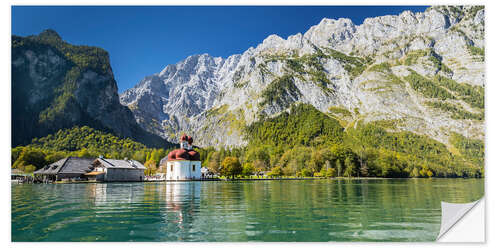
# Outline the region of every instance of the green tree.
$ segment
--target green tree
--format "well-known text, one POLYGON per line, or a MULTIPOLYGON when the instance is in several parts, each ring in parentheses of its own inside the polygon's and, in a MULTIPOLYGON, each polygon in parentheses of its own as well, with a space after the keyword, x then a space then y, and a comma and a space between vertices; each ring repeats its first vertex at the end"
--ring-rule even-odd
POLYGON ((234 179, 235 175, 237 175, 241 174, 243 169, 237 157, 226 157, 222 163, 222 169, 221 174, 224 176, 231 176, 232 179, 234 179))
POLYGON ((11 165, 14 164, 14 163, 19 157, 24 148, 25 147, 18 146, 20 147, 16 147, 11 150, 11 165))
POLYGON ((301 176, 304 177, 311 177, 313 176, 313 172, 309 169, 307 168, 303 168, 300 173, 301 176))
POLYGON ((151 160, 146 161, 144 165, 146 167, 145 174, 146 175, 155 175, 157 170, 155 161, 153 159, 149 159, 151 160))
POLYGON ((249 149, 246 154, 245 161, 248 162, 253 162, 256 169, 262 171, 269 169, 270 163, 270 158, 268 153, 265 147, 263 146, 257 146, 249 149))
POLYGON ((25 166, 24 168, 24 172, 29 173, 33 173, 36 169, 36 167, 35 166, 30 164, 30 165, 25 166))
POLYGON ((326 177, 334 177, 336 176, 336 172, 334 168, 329 168, 326 172, 326 177))
POLYGON ((432 171, 431 171, 427 165, 424 165, 420 171, 419 172, 420 176, 425 177, 432 177, 433 175, 432 171))
POLYGON ((165 155, 165 150, 163 149, 154 149, 151 154, 150 160, 152 160, 154 161, 157 166, 165 155))
POLYGON ((242 175, 245 176, 250 176, 254 174, 255 172, 255 168, 254 168, 252 163, 245 163, 243 166, 242 175))
POLYGON ((277 167, 272 168, 269 174, 268 175, 272 177, 276 177, 284 175, 283 174, 282 168, 279 166, 275 166, 277 167))
POLYGON ((214 147, 209 147, 205 148, 200 148, 196 150, 200 153, 200 159, 202 163, 203 166, 207 166, 208 165, 208 161, 210 154, 211 154, 215 151, 216 151, 214 147))
POLYGON ((45 160, 48 163, 46 164, 50 164, 62 159, 68 156, 68 154, 64 152, 54 152, 46 155, 45 160))
POLYGON ((356 167, 352 158, 353 157, 347 157, 345 160, 344 165, 345 163, 344 177, 351 177, 355 175, 356 169, 355 169, 356 167))
POLYGON ((133 154, 132 159, 136 160, 144 164, 146 161, 146 156, 147 156, 145 151, 143 150, 139 150, 141 151, 137 151, 133 154))
POLYGON ((210 171, 214 173, 219 174, 221 173, 221 159, 222 159, 219 152, 217 151, 216 151, 208 155, 208 162, 207 167, 210 171))
POLYGON ((320 171, 316 172, 313 173, 314 177, 326 177, 327 175, 327 169, 325 165, 320 171))
POLYGON ((333 156, 330 150, 325 148, 326 149, 318 150, 312 150, 310 160, 308 164, 308 165, 311 169, 314 172, 320 172, 321 170, 324 166, 326 161, 329 161, 333 156))
POLYGON ((14 164, 13 163, 13 168, 24 168, 25 166, 32 165, 36 167, 36 169, 38 169, 46 165, 47 163, 45 159, 45 154, 42 150, 34 148, 29 147, 25 147, 20 154, 18 158, 14 164))
POLYGON ((417 167, 414 167, 412 171, 411 172, 410 177, 415 178, 419 177, 419 171, 417 167))
POLYGON ((88 148, 82 148, 78 153, 78 155, 76 156, 83 158, 92 158, 92 157, 91 153, 86 149, 88 148))

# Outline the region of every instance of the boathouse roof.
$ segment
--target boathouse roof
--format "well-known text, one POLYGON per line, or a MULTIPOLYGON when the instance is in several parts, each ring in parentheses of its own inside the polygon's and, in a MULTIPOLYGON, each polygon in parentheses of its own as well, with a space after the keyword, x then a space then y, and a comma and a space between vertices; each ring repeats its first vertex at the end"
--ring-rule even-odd
POLYGON ((59 172, 60 173, 79 173, 83 174, 88 172, 91 171, 91 164, 93 160, 94 159, 88 158, 69 157, 66 162, 64 166, 59 172))
POLYGON ((54 175, 59 173, 72 174, 83 174, 89 172, 93 159, 87 158, 71 157, 67 157, 53 163, 45 166, 42 168, 34 172, 34 174, 54 175))

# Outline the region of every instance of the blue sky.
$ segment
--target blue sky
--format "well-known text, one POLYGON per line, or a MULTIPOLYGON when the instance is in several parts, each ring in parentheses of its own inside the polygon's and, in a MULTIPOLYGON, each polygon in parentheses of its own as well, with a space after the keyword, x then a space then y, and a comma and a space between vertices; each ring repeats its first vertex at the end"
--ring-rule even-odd
POLYGON ((313 7, 301 6, 267 6, 263 7, 253 6, 176 6, 151 6, 147 7, 129 6, 48 6, 44 7, 26 6, 12 6, 12 34, 23 36, 37 34, 46 29, 55 29, 65 41, 74 44, 97 46, 103 48, 109 52, 112 66, 120 93, 133 86, 144 77, 161 71, 166 65, 176 63, 190 55, 207 53, 213 56, 227 57, 233 54, 242 53, 251 46, 255 47, 271 34, 276 34, 284 38, 290 35, 306 32, 310 26, 318 24, 324 17, 336 19, 342 17, 351 18, 355 24, 361 24, 365 18, 391 14, 398 14, 406 9, 417 12, 426 10, 426 6, 317 6, 313 7))

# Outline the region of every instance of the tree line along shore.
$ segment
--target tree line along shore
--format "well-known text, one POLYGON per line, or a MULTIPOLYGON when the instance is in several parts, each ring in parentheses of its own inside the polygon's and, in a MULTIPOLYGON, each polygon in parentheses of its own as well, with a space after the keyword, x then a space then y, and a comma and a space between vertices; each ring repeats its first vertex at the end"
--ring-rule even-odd
MULTIPOLYGON (((394 178, 461 177, 480 178, 484 177, 484 141, 469 139, 457 133, 451 133, 449 144, 445 145, 429 137, 409 132, 389 132, 383 126, 373 123, 359 123, 354 127, 342 127, 338 120, 313 108, 309 105, 301 104, 292 106, 291 110, 273 118, 264 119, 244 128, 244 132, 248 143, 245 147, 222 148, 208 147, 195 149, 200 153, 203 168, 207 167, 214 174, 231 178, 243 178, 264 173, 268 176, 319 177, 383 177, 394 178)), ((68 156, 86 157, 90 158, 100 156, 117 159, 133 159, 145 164, 145 175, 155 175, 159 170, 159 162, 172 148, 151 148, 127 138, 122 138, 84 126, 61 130, 45 137, 33 139, 29 145, 13 147, 12 152, 12 167, 29 173, 41 168, 46 165, 68 156)))

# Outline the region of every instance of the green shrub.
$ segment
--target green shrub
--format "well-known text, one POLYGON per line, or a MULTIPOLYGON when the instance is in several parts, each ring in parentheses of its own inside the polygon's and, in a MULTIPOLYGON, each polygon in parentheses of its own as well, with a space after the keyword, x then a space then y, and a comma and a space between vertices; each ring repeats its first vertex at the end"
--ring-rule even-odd
POLYGON ((457 148, 462 155, 467 159, 477 164, 482 167, 484 164, 484 150, 485 146, 483 141, 475 139, 471 139, 467 138, 460 134, 456 133, 452 133, 450 137, 450 143, 457 148))
POLYGON ((414 71, 410 69, 410 74, 404 78, 405 80, 410 83, 411 87, 416 91, 420 93, 424 96, 430 98, 437 98, 443 100, 450 99, 454 99, 454 96, 446 90, 436 84, 432 81, 420 75, 414 71))
POLYGON ((390 72, 391 70, 391 65, 387 62, 382 62, 384 63, 376 64, 374 65, 369 68, 369 72, 370 71, 385 73, 390 72))
POLYGON ((344 108, 334 106, 330 106, 328 110, 331 114, 336 115, 340 115, 344 117, 352 117, 352 113, 348 110, 344 108))
POLYGON ((478 58, 482 61, 484 61, 485 51, 483 48, 476 47, 471 45, 467 45, 467 49, 469 53, 473 56, 477 57, 478 58))
POLYGON ((477 108, 484 109, 484 88, 463 83, 459 83, 451 79, 439 75, 435 76, 435 80, 439 85, 444 87, 453 92, 463 100, 470 105, 477 108))
POLYGON ((291 103, 294 101, 290 98, 299 98, 301 95, 300 90, 296 86, 294 82, 293 76, 289 75, 284 75, 284 76, 277 78, 270 83, 262 93, 263 101, 260 105, 272 105, 287 106, 291 103))
POLYGON ((457 105, 449 103, 439 102, 426 102, 425 104, 428 106, 447 112, 451 113, 451 117, 454 119, 462 119, 481 120, 481 122, 484 118, 484 113, 472 113, 465 110, 461 107, 457 105))

